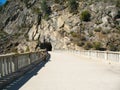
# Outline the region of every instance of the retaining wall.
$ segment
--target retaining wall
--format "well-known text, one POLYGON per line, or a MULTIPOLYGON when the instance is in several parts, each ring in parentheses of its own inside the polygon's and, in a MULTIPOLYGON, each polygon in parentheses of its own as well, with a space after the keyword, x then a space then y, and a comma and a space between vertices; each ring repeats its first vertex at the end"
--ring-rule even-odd
POLYGON ((47 54, 47 51, 43 50, 42 51, 36 52, 32 52, 20 54, 13 54, 15 53, 12 54, 0 55, 0 78, 1 78, 15 72, 20 70, 21 69, 30 65, 36 62, 39 62, 45 59, 47 54))

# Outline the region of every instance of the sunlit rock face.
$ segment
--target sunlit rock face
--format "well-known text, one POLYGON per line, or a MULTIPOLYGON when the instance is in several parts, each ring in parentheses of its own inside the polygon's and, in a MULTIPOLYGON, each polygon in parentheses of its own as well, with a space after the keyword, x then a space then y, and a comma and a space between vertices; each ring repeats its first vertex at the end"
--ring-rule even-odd
MULTIPOLYGON (((119 47, 117 48, 113 48, 117 51, 120 46, 120 36, 119 29, 120 21, 119 23, 120 15, 120 8, 115 5, 114 3, 106 2, 106 3, 101 1, 99 2, 93 1, 90 5, 90 1, 80 2, 79 0, 79 6, 78 11, 76 14, 70 13, 67 4, 57 4, 51 1, 47 1, 47 3, 51 9, 52 10, 48 20, 44 19, 40 12, 41 12, 41 1, 43 0, 8 0, 4 6, 0 7, 0 32, 5 34, 4 35, 0 37, 1 38, 6 38, 8 37, 10 38, 5 40, 7 40, 6 42, 8 43, 3 43, 4 49, 6 46, 11 49, 5 51, 9 52, 14 51, 18 51, 22 52, 29 51, 39 50, 41 43, 48 42, 46 43, 51 43, 52 47, 52 49, 73 49, 78 50, 83 49, 86 45, 86 43, 91 43, 92 45, 97 42, 101 42, 102 48, 109 49, 114 42, 116 44, 112 47, 119 47), (88 22, 83 21, 80 19, 81 13, 86 10, 89 11, 91 15, 90 21, 88 22)), ((95 45, 91 48, 94 49, 95 45)))

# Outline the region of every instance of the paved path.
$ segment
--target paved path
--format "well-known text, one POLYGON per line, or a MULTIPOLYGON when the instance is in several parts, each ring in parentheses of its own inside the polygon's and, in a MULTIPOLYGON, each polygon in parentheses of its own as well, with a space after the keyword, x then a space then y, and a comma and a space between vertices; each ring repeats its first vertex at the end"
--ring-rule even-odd
POLYGON ((49 62, 39 71, 37 75, 33 76, 29 81, 20 88, 20 90, 120 90, 120 65, 110 64, 105 63, 100 61, 95 60, 91 60, 84 57, 81 57, 78 55, 73 54, 64 52, 51 52, 51 58, 49 62))

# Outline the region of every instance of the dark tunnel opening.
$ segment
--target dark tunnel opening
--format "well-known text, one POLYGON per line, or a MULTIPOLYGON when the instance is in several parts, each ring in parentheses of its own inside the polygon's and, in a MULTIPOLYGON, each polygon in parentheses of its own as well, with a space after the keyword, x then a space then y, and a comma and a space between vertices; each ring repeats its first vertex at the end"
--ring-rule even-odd
POLYGON ((41 49, 46 49, 48 51, 52 51, 52 46, 50 42, 43 42, 45 43, 41 43, 40 46, 41 49))

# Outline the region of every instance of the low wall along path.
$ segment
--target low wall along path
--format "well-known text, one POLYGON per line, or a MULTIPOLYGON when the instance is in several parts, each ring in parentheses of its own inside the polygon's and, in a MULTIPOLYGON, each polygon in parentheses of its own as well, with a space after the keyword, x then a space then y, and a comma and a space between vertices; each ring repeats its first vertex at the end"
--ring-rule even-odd
POLYGON ((33 68, 34 66, 38 64, 42 61, 46 60, 48 54, 47 51, 43 50, 44 51, 32 52, 20 54, 12 54, 0 55, 0 89, 4 86, 8 84, 14 80, 15 79, 21 76, 26 72, 33 68))

